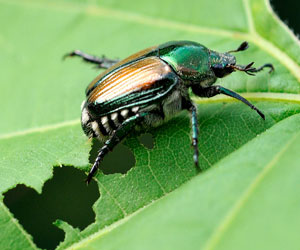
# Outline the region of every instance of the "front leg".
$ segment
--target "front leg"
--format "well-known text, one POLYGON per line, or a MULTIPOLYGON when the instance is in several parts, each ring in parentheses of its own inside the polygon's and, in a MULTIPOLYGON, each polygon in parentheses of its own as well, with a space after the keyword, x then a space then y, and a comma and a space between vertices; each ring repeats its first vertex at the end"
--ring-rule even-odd
POLYGON ((191 117, 192 135, 192 145, 194 149, 194 153, 193 158, 195 166, 197 171, 200 172, 201 170, 199 167, 199 158, 198 139, 198 129, 197 114, 197 110, 195 105, 189 100, 184 103, 184 108, 186 108, 190 113, 191 117))
POLYGON ((142 114, 137 114, 127 119, 115 130, 110 138, 105 142, 103 147, 100 149, 93 165, 90 171, 86 180, 86 183, 89 184, 89 183, 99 167, 99 165, 102 160, 109 151, 112 151, 115 146, 122 141, 135 126, 137 124, 142 121, 143 117, 149 113, 140 113, 142 114))
POLYGON ((102 68, 107 69, 111 67, 118 62, 120 61, 116 59, 109 59, 103 56, 101 58, 99 57, 87 54, 79 50, 76 50, 72 52, 65 55, 64 58, 69 57, 77 56, 82 58, 85 61, 90 63, 97 64, 99 68, 102 68))
POLYGON ((193 158, 197 171, 200 171, 199 164, 199 157, 198 140, 198 130, 197 115, 197 111, 196 107, 192 104, 191 108, 190 109, 192 125, 192 144, 194 148, 194 154, 193 158))
POLYGON ((265 115, 257 108, 247 100, 235 92, 221 86, 217 85, 204 88, 199 87, 195 85, 196 86, 192 86, 192 91, 197 95, 201 97, 212 97, 219 94, 224 94, 226 95, 234 98, 241 101, 257 112, 265 121, 265 115))

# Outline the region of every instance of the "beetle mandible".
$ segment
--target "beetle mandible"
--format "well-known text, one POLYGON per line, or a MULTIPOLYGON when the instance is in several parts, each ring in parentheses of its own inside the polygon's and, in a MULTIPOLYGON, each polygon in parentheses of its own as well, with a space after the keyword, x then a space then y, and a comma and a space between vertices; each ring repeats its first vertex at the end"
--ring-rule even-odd
POLYGON ((270 68, 271 73, 274 69, 273 65, 268 63, 258 68, 252 67, 253 62, 245 66, 236 64, 236 58, 231 53, 247 50, 248 42, 243 42, 237 49, 222 53, 211 50, 198 43, 190 41, 171 41, 158 46, 148 48, 130 56, 122 61, 88 55, 78 50, 73 51, 65 56, 79 56, 88 62, 93 63, 106 70, 94 79, 88 86, 86 90, 86 98, 81 107, 81 122, 83 130, 88 137, 96 137, 104 142, 104 146, 100 149, 86 180, 88 184, 97 170, 101 161, 107 153, 113 149, 127 134, 138 126, 145 130, 159 125, 175 115, 182 110, 188 110, 191 114, 192 136, 192 145, 194 149, 194 160, 195 166, 199 171, 198 154, 198 131, 196 107, 191 100, 188 93, 189 88, 196 96, 209 98, 219 94, 224 94, 239 100, 254 110, 265 120, 264 114, 247 100, 238 94, 228 89, 218 85, 213 85, 217 80, 235 71, 242 71, 252 76, 266 67, 270 68))

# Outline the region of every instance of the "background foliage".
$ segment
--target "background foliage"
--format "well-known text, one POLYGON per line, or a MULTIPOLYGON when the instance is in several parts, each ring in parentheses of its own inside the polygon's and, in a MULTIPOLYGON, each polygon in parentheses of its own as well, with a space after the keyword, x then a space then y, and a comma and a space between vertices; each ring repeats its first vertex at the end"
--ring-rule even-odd
POLYGON ((95 221, 84 226, 81 222, 75 223, 67 216, 57 215, 56 225, 66 233, 65 239, 61 238, 59 248, 148 249, 196 249, 296 249, 299 244, 298 233, 300 224, 298 188, 300 171, 297 166, 300 141, 299 130, 300 52, 298 40, 279 20, 270 9, 269 3, 262 0, 200 1, 96 1, 0 0, 0 21, 3 25, 0 32, 1 66, 1 117, 6 117, 0 124, 0 187, 1 191, 0 214, 0 249, 19 249, 54 248, 56 243, 43 228, 37 233, 33 233, 32 225, 55 211, 62 210, 62 214, 70 213, 64 207, 72 204, 72 217, 84 218, 86 214, 80 204, 85 202, 83 188, 96 198, 98 190, 83 187, 83 183, 77 185, 76 189, 68 189, 77 174, 70 172, 52 188, 52 195, 46 199, 47 205, 38 205, 34 213, 25 204, 34 204, 32 196, 37 194, 46 195, 46 181, 53 177, 53 166, 75 167, 86 172, 89 168, 89 155, 91 144, 82 133, 78 119, 86 85, 99 72, 78 60, 60 60, 65 53, 78 48, 87 52, 117 58, 123 58, 143 48, 171 40, 192 40, 200 42, 215 50, 226 51, 237 47, 242 41, 247 40, 251 45, 250 50, 237 54, 238 63, 245 64, 254 61, 257 66, 267 62, 273 63, 277 69, 271 76, 265 71, 254 78, 238 72, 219 83, 240 92, 255 103, 266 115, 266 121, 262 121, 257 114, 244 105, 223 97, 206 100, 195 99, 199 109, 201 167, 209 170, 195 177, 190 144, 189 119, 186 113, 181 114, 170 122, 152 131, 154 146, 151 150, 142 144, 134 134, 124 142, 123 151, 127 151, 125 156, 114 155, 124 163, 129 149, 134 153, 135 160, 134 167, 127 172, 118 170, 99 172, 96 181, 101 196, 94 205, 95 221), (19 209, 27 219, 27 224, 16 220, 12 204, 19 204, 19 209), (23 184, 30 189, 20 192, 15 198, 10 191, 19 184, 23 184))

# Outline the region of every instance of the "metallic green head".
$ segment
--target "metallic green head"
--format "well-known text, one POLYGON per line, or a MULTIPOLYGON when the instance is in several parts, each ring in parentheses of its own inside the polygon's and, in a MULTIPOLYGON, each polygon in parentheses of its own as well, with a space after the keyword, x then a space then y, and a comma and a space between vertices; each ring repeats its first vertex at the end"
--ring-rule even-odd
POLYGON ((253 63, 251 63, 245 66, 236 65, 236 57, 230 53, 242 51, 248 48, 248 42, 243 42, 236 50, 232 50, 224 53, 220 53, 209 49, 199 43, 188 41, 173 41, 160 45, 158 48, 159 57, 168 63, 179 76, 189 84, 193 84, 197 83, 203 86, 208 86, 215 82, 217 78, 221 78, 237 70, 246 72, 247 73, 251 72, 255 69, 251 67, 253 63))
POLYGON ((236 65, 236 57, 231 54, 230 53, 242 51, 246 50, 248 48, 248 44, 247 42, 243 42, 236 50, 232 50, 224 53, 220 53, 215 51, 210 50, 210 56, 211 68, 213 71, 216 77, 221 78, 231 73, 236 70, 238 70, 247 72, 247 69, 251 67, 253 63, 249 64, 245 66, 236 65))
POLYGON ((213 71, 216 77, 221 78, 233 72, 234 71, 234 67, 236 64, 236 57, 228 53, 221 53, 214 51, 210 51, 210 56, 211 68, 213 71))

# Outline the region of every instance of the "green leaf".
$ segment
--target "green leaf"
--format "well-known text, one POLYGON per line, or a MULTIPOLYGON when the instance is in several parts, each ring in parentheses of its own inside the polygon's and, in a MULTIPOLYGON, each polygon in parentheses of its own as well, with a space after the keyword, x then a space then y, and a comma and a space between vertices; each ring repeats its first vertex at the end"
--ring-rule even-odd
MULTIPOLYGON (((58 245, 60 249, 70 248, 181 249, 190 241, 189 248, 217 249, 293 249, 300 244, 296 236, 299 223, 296 209, 299 202, 297 191, 297 155, 300 103, 300 52, 299 41, 273 13, 268 2, 261 0, 199 1, 154 1, 98 1, 0 0, 0 19, 3 24, 0 35, 1 101, 0 146, 0 182, 1 194, 21 183, 33 188, 41 194, 43 183, 52 177, 53 166, 71 165, 83 170, 88 171, 90 143, 82 133, 79 122, 80 104, 84 98, 84 88, 99 72, 78 60, 61 60, 62 56, 73 49, 80 49, 87 52, 114 58, 123 58, 141 49, 171 40, 192 40, 200 42, 217 51, 227 51, 235 48, 246 39, 251 45, 249 50, 237 54, 238 64, 246 64, 253 61, 258 66, 267 62, 274 64, 276 70, 272 75, 264 71, 254 77, 236 72, 218 83, 238 92, 255 103, 266 115, 266 122, 249 108, 228 98, 197 99, 200 131, 199 145, 201 169, 210 169, 195 177, 190 140, 190 122, 186 111, 161 127, 151 130, 156 145, 150 150, 142 146, 135 135, 129 137, 124 143, 135 154, 136 165, 124 175, 118 174, 104 175, 100 170, 96 177, 101 196, 94 206, 96 221, 81 232, 62 220, 55 224, 66 232, 65 241, 58 245)), ((0 214, 0 249, 37 249, 31 237, 3 204, 2 196, 0 214)))
POLYGON ((75 245, 72 249, 133 249, 276 249, 297 249, 299 245, 300 220, 298 206, 300 199, 296 192, 300 187, 299 181, 300 171, 298 161, 293 159, 300 149, 300 115, 298 114, 282 121, 217 164, 211 170, 199 175, 169 195, 149 206, 140 210, 128 218, 123 219, 118 225, 109 227, 95 234, 90 238, 75 245))

